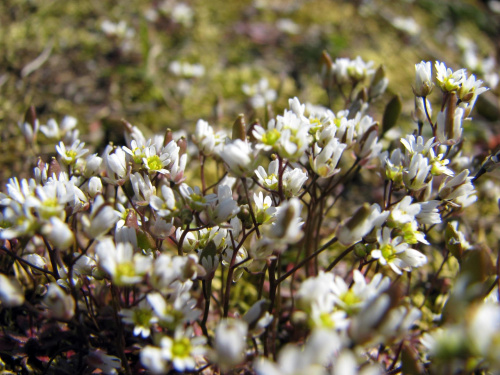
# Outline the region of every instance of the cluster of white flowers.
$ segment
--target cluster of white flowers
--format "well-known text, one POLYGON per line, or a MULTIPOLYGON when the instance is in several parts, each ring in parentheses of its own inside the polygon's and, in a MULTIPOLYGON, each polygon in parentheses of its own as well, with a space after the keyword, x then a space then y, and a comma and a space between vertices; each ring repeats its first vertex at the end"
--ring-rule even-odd
MULTIPOLYGON (((191 139, 174 139, 172 132, 147 139, 138 128, 124 123, 126 145, 108 145, 100 155, 79 140, 75 119, 66 117, 59 126, 54 119, 39 127, 36 119, 20 127, 33 143, 38 130, 56 143, 54 157, 48 164, 40 160, 31 179, 10 178, 6 194, 1 194, 0 250, 14 262, 14 268, 2 269, 0 295, 2 308, 26 307, 29 314, 40 312, 36 319, 54 319, 89 337, 84 348, 88 367, 112 374, 121 367, 130 374, 132 357, 140 357, 140 365, 153 373, 242 369, 263 374, 368 374, 393 373, 402 349, 406 362, 417 345, 415 337, 425 332, 420 306, 402 289, 414 288, 410 275, 432 261, 430 230, 444 227, 443 247, 460 261, 462 290, 451 293, 450 303, 457 303, 453 293, 477 293, 470 300, 484 298, 474 283, 485 279, 466 262, 486 268, 488 252, 476 250, 449 217, 463 211, 478 199, 468 159, 461 156, 462 121, 468 118, 478 96, 488 89, 462 69, 454 72, 436 61, 436 83, 443 93, 442 108, 434 122, 428 98, 434 86, 430 61, 416 64, 415 93, 417 132, 399 139, 402 146, 383 150, 386 143, 379 123, 367 114, 372 101, 380 97, 388 84, 382 68, 373 69, 373 63, 357 58, 332 60, 324 54, 323 84, 330 93, 338 89, 347 106, 336 113, 325 107, 303 104, 297 97, 289 99, 287 108, 264 125, 255 124, 247 130, 243 114, 235 121, 231 138, 200 118, 191 139), (97 332, 114 321, 119 343, 97 332), (356 189, 368 179, 372 187, 357 197, 356 189), (396 282, 408 275, 408 288, 396 282), (219 166, 208 172, 207 159, 219 166)), ((471 323, 451 319, 440 329, 427 334, 422 341, 432 359, 466 352, 480 364, 483 359, 493 366, 500 364, 497 354, 500 334, 498 302, 478 305, 471 323), (444 336, 470 340, 467 348, 448 347, 444 336)), ((263 80, 256 87, 244 86, 255 108, 274 102, 276 94, 263 80)), ((171 73, 190 78, 204 74, 203 67, 173 62, 171 73)), ((414 358, 416 367, 424 365, 414 358)))

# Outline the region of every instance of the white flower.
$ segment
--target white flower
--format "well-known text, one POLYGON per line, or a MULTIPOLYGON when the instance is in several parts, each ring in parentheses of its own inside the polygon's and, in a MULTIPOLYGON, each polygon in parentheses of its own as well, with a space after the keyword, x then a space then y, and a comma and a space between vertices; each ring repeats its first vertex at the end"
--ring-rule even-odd
POLYGON ((423 188, 428 184, 427 177, 432 167, 429 163, 427 158, 418 152, 417 154, 412 155, 409 166, 404 170, 403 180, 407 188, 411 190, 419 190, 423 188))
POLYGON ((499 360, 498 353, 499 346, 498 339, 500 335, 500 309, 497 303, 486 302, 479 305, 472 318, 467 325, 467 332, 470 344, 475 352, 482 356, 492 359, 498 363, 499 360))
POLYGON ((154 374, 164 374, 168 372, 168 363, 166 359, 163 355, 161 348, 152 346, 147 344, 140 352, 140 360, 143 366, 145 367, 154 374))
POLYGON ((331 375, 382 375, 383 373, 381 369, 375 365, 365 366, 360 370, 358 371, 359 366, 355 356, 354 356, 353 352, 345 349, 338 356, 333 365, 331 375))
POLYGON ((110 154, 113 150, 112 146, 108 145, 104 151, 103 156, 103 161, 106 172, 104 179, 107 182, 114 185, 121 185, 125 182, 128 177, 129 172, 126 159, 126 154, 122 148, 118 148, 114 149, 114 153, 110 154))
POLYGON ((335 277, 332 286, 332 293, 336 304, 350 315, 354 314, 366 306, 368 302, 377 297, 382 292, 388 288, 390 284, 390 279, 380 274, 374 275, 371 281, 367 283, 362 273, 357 270, 354 270, 353 275, 353 283, 351 287, 346 283, 344 279, 338 276, 335 277))
POLYGON ((188 78, 200 77, 204 75, 205 71, 205 67, 200 64, 191 64, 186 62, 174 61, 170 63, 169 68, 170 72, 179 77, 188 78))
POLYGON ((134 199, 138 205, 143 206, 149 205, 152 197, 155 196, 156 188, 152 184, 149 175, 142 175, 138 172, 130 175, 130 179, 134 193, 134 199))
POLYGON ((258 195, 254 193, 255 211, 255 215, 257 223, 261 224, 273 219, 277 209, 273 205, 271 197, 269 196, 264 197, 261 191, 258 195))
POLYGON ((442 182, 439 188, 439 198, 444 200, 449 201, 462 207, 466 207, 477 200, 476 191, 472 183, 472 177, 469 177, 469 170, 465 169, 459 174, 452 178, 448 178, 442 182))
POLYGON ((354 81, 361 81, 370 76, 376 71, 373 69, 374 61, 364 62, 359 55, 355 60, 350 61, 347 67, 347 73, 350 78, 354 81))
POLYGON ((236 139, 230 143, 225 145, 219 155, 227 165, 230 171, 236 175, 240 177, 244 176, 249 175, 253 172, 253 167, 255 163, 255 157, 252 150, 251 145, 247 142, 240 139, 236 139))
POLYGON ((169 216, 172 212, 176 210, 176 203, 175 196, 173 190, 169 187, 165 185, 161 186, 162 198, 155 195, 151 196, 150 201, 150 206, 157 212, 160 217, 164 217, 169 216))
POLYGON ((49 119, 46 125, 40 125, 40 131, 48 138, 59 140, 68 132, 72 130, 77 124, 77 119, 73 117, 69 116, 65 116, 62 121, 60 127, 54 119, 49 119))
POLYGON ((120 242, 115 245, 111 239, 107 238, 96 245, 96 252, 99 266, 109 274, 116 285, 128 285, 135 284, 141 281, 148 270, 150 269, 152 261, 150 257, 139 254, 134 254, 132 244, 128 242, 120 242))
POLYGON ((286 197, 293 197, 298 195, 304 184, 307 181, 308 177, 306 172, 299 168, 293 168, 295 169, 286 168, 283 174, 283 189, 286 197))
POLYGON ((87 178, 89 178, 98 174, 102 163, 102 158, 97 155, 98 154, 92 154, 87 157, 85 161, 85 167, 83 172, 83 176, 87 178))
POLYGON ((173 159, 170 153, 166 152, 167 148, 171 148, 174 142, 172 141, 158 153, 155 144, 145 148, 144 152, 144 156, 142 160, 144 166, 149 173, 153 173, 157 172, 163 174, 167 174, 170 172, 165 168, 171 163, 173 159))
POLYGON ((211 194, 203 195, 203 194, 198 186, 195 186, 194 190, 189 186, 184 183, 180 185, 179 190, 181 194, 187 201, 187 203, 192 210, 200 211, 204 209, 217 200, 217 194, 211 194))
POLYGON ((39 128, 39 123, 38 119, 34 119, 33 123, 27 122, 18 122, 18 125, 27 143, 33 143, 36 139, 39 128))
POLYGON ((416 75, 415 85, 414 90, 414 94, 420 97, 425 97, 430 94, 433 88, 431 66, 431 62, 423 61, 415 65, 416 75))
POLYGON ((442 203, 437 200, 430 200, 432 201, 422 202, 420 204, 421 211, 415 215, 419 223, 428 225, 441 223, 441 217, 438 209, 436 208, 442 203))
POLYGON ((247 84, 242 84, 242 89, 245 94, 250 97, 250 103, 253 108, 263 108, 268 103, 274 102, 277 98, 277 94, 275 90, 269 88, 269 83, 266 78, 262 78, 257 84, 251 86, 247 84))
POLYGON ((205 120, 199 119, 196 125, 195 133, 193 135, 193 141, 198 147, 201 153, 207 156, 211 155, 215 149, 216 140, 213 128, 205 120))
POLYGON ((410 222, 414 220, 416 215, 420 212, 421 208, 420 203, 411 203, 413 198, 409 196, 405 196, 404 198, 395 205, 392 208, 389 220, 394 222, 398 224, 404 224, 410 222))
POLYGON ((206 340, 204 336, 190 337, 193 335, 191 327, 185 330, 181 328, 176 329, 173 339, 167 336, 163 337, 161 340, 160 345, 162 352, 162 357, 167 360, 172 362, 175 369, 180 372, 188 370, 194 370, 196 366, 195 357, 205 354, 206 350, 204 346, 206 340))
POLYGON ((96 176, 93 177, 92 176, 88 182, 88 192, 90 197, 95 198, 97 194, 98 194, 102 193, 103 187, 102 182, 100 178, 96 176))
POLYGON ((298 347, 289 343, 279 352, 277 363, 274 363, 267 359, 260 357, 255 360, 254 365, 257 374, 262 375, 299 375, 303 374, 312 375, 326 375, 325 366, 330 363, 334 354, 341 348, 341 338, 335 333, 329 330, 315 329, 304 346, 298 347))
POLYGON ((464 118, 468 118, 472 110, 479 95, 489 90, 489 88, 483 87, 479 87, 484 83, 480 80, 476 80, 474 75, 471 75, 463 84, 458 94, 461 100, 460 107, 464 108, 465 112, 464 114, 464 118))
POLYGON ((64 143, 60 142, 56 145, 56 149, 58 153, 61 157, 63 163, 67 165, 74 164, 78 158, 80 158, 85 155, 88 151, 88 149, 84 149, 85 143, 78 141, 80 140, 75 140, 69 148, 67 149, 64 143))
POLYGON ((333 77, 336 83, 340 85, 348 82, 349 80, 348 72, 347 72, 350 62, 351 61, 347 58, 337 58, 333 64, 332 65, 331 69, 333 77))
POLYGON ((260 183, 265 187, 269 189, 277 191, 279 182, 278 178, 279 172, 279 163, 278 159, 271 161, 268 167, 267 173, 263 167, 259 165, 255 171, 255 175, 256 175, 260 183))
POLYGON ((353 216, 338 227, 336 235, 339 242, 345 246, 349 246, 359 241, 375 227, 381 225, 387 218, 390 212, 386 211, 382 212, 380 208, 377 204, 369 205, 366 203, 361 207, 359 208, 353 216))
POLYGON ((53 318, 66 321, 71 319, 75 312, 75 301, 71 295, 66 294, 60 286, 56 283, 49 283, 48 290, 44 297, 43 303, 47 308, 46 315, 53 318))
POLYGON ((269 151, 275 148, 277 149, 279 145, 279 141, 283 130, 283 122, 278 122, 274 119, 271 119, 267 125, 267 130, 260 125, 256 125, 253 130, 252 133, 255 139, 259 141, 256 145, 256 148, 259 150, 269 151))
POLYGON ((320 177, 327 178, 332 176, 339 172, 341 168, 336 168, 344 150, 348 146, 342 143, 340 143, 337 138, 333 138, 322 150, 316 143, 314 149, 314 154, 309 157, 311 167, 320 177))
POLYGON ((206 339, 202 336, 192 337, 193 331, 191 327, 185 330, 179 327, 175 330, 174 339, 164 335, 160 341, 160 347, 146 346, 141 352, 141 362, 150 370, 155 373, 165 373, 168 363, 172 363, 176 371, 181 372, 194 370, 196 367, 196 358, 205 354, 206 350, 204 346, 206 339))
POLYGON ((416 22, 414 18, 410 17, 393 17, 395 18, 390 17, 390 21, 395 28, 404 32, 411 36, 415 36, 421 33, 421 29, 420 25, 416 22))
POLYGON ((245 358, 246 342, 246 338, 248 330, 248 326, 246 321, 227 318, 220 321, 215 331, 215 347, 217 354, 218 361, 223 369, 228 369, 241 363, 245 358))
POLYGON ((105 204, 103 196, 99 194, 95 199, 89 216, 83 216, 82 221, 86 234, 93 239, 101 237, 111 230, 119 219, 119 217, 110 205, 105 204))
POLYGON ((123 20, 117 23, 114 23, 108 20, 104 20, 101 24, 101 30, 108 36, 114 36, 122 38, 131 38, 135 34, 134 30, 128 27, 126 22, 123 20))
POLYGON ((419 267, 427 263, 427 257, 418 251, 413 249, 409 248, 409 244, 404 242, 402 237, 391 238, 391 229, 386 227, 383 230, 379 229, 377 233, 377 241, 379 245, 379 248, 371 251, 372 258, 377 259, 381 265, 388 265, 398 274, 402 274, 401 269, 407 271, 411 271, 412 267, 419 267))
POLYGON ((421 318, 422 312, 418 309, 414 307, 410 306, 399 306, 390 310, 387 317, 379 328, 380 333, 385 337, 390 338, 394 338, 403 336, 408 334, 408 332, 415 323, 417 321, 421 318))
POLYGON ((15 177, 9 179, 7 185, 7 191, 10 198, 21 204, 25 203, 28 197, 33 197, 36 189, 36 183, 34 179, 27 180, 23 178, 20 183, 18 179, 19 178, 15 177))
POLYGON ((120 311, 120 315, 123 317, 122 319, 125 323, 134 325, 133 335, 137 336, 141 335, 144 338, 148 338, 151 332, 150 328, 152 324, 158 322, 158 319, 154 316, 150 304, 146 300, 142 300, 138 305, 130 309, 124 309, 120 311))
POLYGON ((333 292, 335 289, 334 275, 329 272, 320 271, 318 275, 319 276, 306 278, 299 288, 296 295, 299 307, 304 310, 309 311, 313 303, 314 303, 318 300, 323 299, 325 295, 331 295, 333 298, 333 292))
POLYGON ((47 238, 57 249, 61 250, 65 250, 69 248, 74 242, 74 236, 73 231, 69 228, 67 224, 59 218, 54 216, 50 218, 50 222, 44 225, 42 229, 42 232, 47 238))
POLYGON ((393 150, 389 158, 387 150, 379 155, 381 165, 384 169, 385 174, 386 178, 394 182, 396 187, 400 187, 402 185, 403 171, 403 156, 400 149, 398 148, 393 150))
POLYGON ((169 222, 159 218, 155 220, 151 220, 150 226, 149 229, 151 233, 155 236, 160 239, 165 239, 171 235, 175 232, 175 228, 173 224, 174 223, 174 219, 172 218, 170 222, 169 222))
POLYGON ((121 369, 121 361, 117 356, 108 355, 100 349, 90 351, 87 357, 87 362, 92 368, 96 369, 100 369, 104 374, 109 375, 113 375, 118 374, 117 369, 121 369))
POLYGON ((453 92, 458 90, 465 79, 465 69, 461 69, 455 72, 454 72, 443 63, 438 61, 436 61, 435 65, 438 84, 444 92, 453 92))
POLYGON ((215 223, 219 224, 225 222, 229 220, 237 214, 240 210, 237 202, 233 198, 232 191, 230 187, 226 185, 219 185, 218 190, 217 203, 216 205, 212 204, 209 210, 209 214, 211 218, 215 223))
POLYGON ((10 278, 5 275, 0 273, 0 283, 2 286, 0 289, 0 306, 8 308, 22 305, 25 299, 23 290, 18 280, 14 278, 10 278))
POLYGON ((263 228, 263 231, 266 239, 279 243, 287 244, 296 243, 302 238, 303 234, 301 228, 304 223, 300 216, 302 207, 298 198, 294 197, 280 205, 276 214, 276 218, 273 223, 263 228))
POLYGON ((421 153, 423 155, 428 155, 429 151, 436 143, 434 143, 434 137, 430 138, 427 142, 424 143, 424 138, 421 136, 416 137, 412 134, 407 134, 406 138, 401 138, 400 141, 406 149, 408 154, 411 156, 415 154, 421 153))

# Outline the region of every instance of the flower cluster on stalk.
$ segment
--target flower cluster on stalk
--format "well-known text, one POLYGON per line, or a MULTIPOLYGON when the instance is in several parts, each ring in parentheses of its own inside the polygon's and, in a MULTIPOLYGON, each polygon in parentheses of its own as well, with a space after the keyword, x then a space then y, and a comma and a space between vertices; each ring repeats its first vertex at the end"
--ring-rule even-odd
MULTIPOLYGON (((85 335, 77 340, 83 351, 69 350, 59 362, 112 374, 122 368, 129 373, 142 367, 155 374, 196 371, 212 373, 234 369, 262 374, 391 374, 396 365, 422 367, 436 359, 445 370, 462 365, 465 354, 470 369, 500 369, 500 359, 496 353, 500 339, 498 302, 482 286, 494 272, 489 251, 469 243, 454 219, 478 199, 471 161, 462 157, 463 122, 468 120, 479 95, 487 90, 476 77, 435 62, 435 82, 430 61, 417 64, 414 86, 416 130, 389 146, 385 121, 372 113, 371 104, 382 97, 388 83, 383 68, 361 59, 335 59, 322 55, 322 82, 331 101, 336 94, 346 105, 339 111, 289 98, 287 108, 264 124, 256 122, 247 128, 244 114, 235 121, 231 138, 200 118, 191 138, 175 137, 171 131, 147 139, 138 128, 124 122, 125 145, 108 144, 100 155, 79 139, 74 118, 66 117, 60 126, 52 119, 38 129, 56 144, 53 160, 47 163, 40 159, 31 179, 10 178, 1 199, 0 235, 2 252, 9 260, 9 268, 2 269, 0 295, 2 309, 17 308, 40 322, 55 320, 65 335, 85 335), (449 307, 435 312, 443 326, 431 329, 421 310, 433 289, 414 298, 409 292, 436 282, 422 277, 424 265, 430 265, 441 243, 443 267, 450 254, 458 260, 460 279, 447 295, 449 307), (442 107, 433 121, 429 97, 440 89, 442 107), (466 306, 470 321, 452 311, 463 306, 457 296, 462 293, 470 304, 466 306), (428 359, 414 355, 420 349, 428 359), (369 181, 370 189, 358 188, 369 181), (208 160, 218 167, 209 170, 208 160)), ((273 103, 276 95, 262 80, 257 87, 244 86, 254 108, 273 103)), ((194 67, 171 65, 171 71, 184 76, 202 74, 194 67)), ((22 128, 33 139, 38 127, 22 128)))

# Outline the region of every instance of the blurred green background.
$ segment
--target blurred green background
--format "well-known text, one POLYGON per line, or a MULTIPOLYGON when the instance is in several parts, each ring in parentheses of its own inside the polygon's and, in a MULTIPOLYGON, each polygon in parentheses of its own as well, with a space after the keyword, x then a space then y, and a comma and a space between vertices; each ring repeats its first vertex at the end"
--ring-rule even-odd
MULTIPOLYGON (((131 0, 119 2, 107 0, 66 1, 58 0, 5 0, 0 3, 0 156, 0 183, 13 175, 29 176, 36 152, 46 157, 54 153, 53 148, 29 150, 17 126, 29 105, 34 105, 41 125, 51 117, 60 122, 66 114, 78 118, 82 141, 93 143, 98 151, 109 140, 119 140, 123 130, 121 118, 138 126, 148 135, 168 129, 190 131, 200 117, 219 127, 229 127, 238 113, 245 113, 249 120, 264 116, 251 108, 242 89, 243 83, 254 84, 267 77, 270 87, 279 92, 274 108, 277 113, 286 106, 289 97, 298 96, 301 101, 327 105, 327 98, 319 83, 319 59, 324 49, 333 57, 358 57, 385 65, 390 82, 388 92, 400 94, 404 100, 403 121, 409 123, 413 106, 411 86, 414 79, 414 64, 423 60, 441 60, 454 69, 466 66, 483 80, 488 68, 491 74, 498 73, 498 66, 487 66, 483 61, 498 61, 499 47, 500 14, 495 12, 498 2, 409 0, 339 1, 323 0, 229 1, 217 0, 155 1, 131 0), (175 62, 192 64, 193 72, 176 73, 175 62), (476 62, 466 53, 473 48, 476 62)), ((486 146, 498 123, 498 101, 491 91, 479 106, 477 118, 486 146)), ((383 107, 390 98, 388 94, 379 105, 383 107)))

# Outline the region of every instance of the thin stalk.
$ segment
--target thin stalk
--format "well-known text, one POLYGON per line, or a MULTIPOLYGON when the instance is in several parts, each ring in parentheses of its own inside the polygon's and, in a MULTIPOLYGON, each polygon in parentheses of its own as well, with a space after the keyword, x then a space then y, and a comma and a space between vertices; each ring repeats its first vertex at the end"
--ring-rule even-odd
POLYGON ((236 258, 238 251, 236 248, 234 240, 232 233, 232 231, 229 231, 233 247, 233 252, 229 269, 228 270, 226 282, 225 294, 224 299, 224 318, 228 318, 229 306, 229 302, 231 286, 233 273, 234 271, 234 266, 236 258))
POLYGON ((245 192, 248 204, 249 209, 254 226, 258 237, 260 237, 260 230, 259 232, 258 226, 251 202, 250 201, 248 190, 248 188, 246 184, 246 178, 244 177, 241 178, 242 182, 245 192))
POLYGON ((125 340, 122 323, 118 314, 119 308, 120 310, 118 292, 115 286, 111 284, 112 301, 114 317, 118 332, 118 351, 122 361, 122 365, 124 366, 125 372, 128 375, 132 374, 125 352, 125 340))
POLYGON ((293 274, 311 259, 318 255, 319 254, 337 241, 337 237, 335 237, 329 241, 309 256, 302 260, 299 264, 279 278, 277 281, 278 285, 280 283, 293 274))
POLYGON ((353 247, 357 244, 353 244, 345 250, 328 266, 326 270, 327 272, 332 270, 335 266, 336 265, 347 255, 355 248, 353 247))

